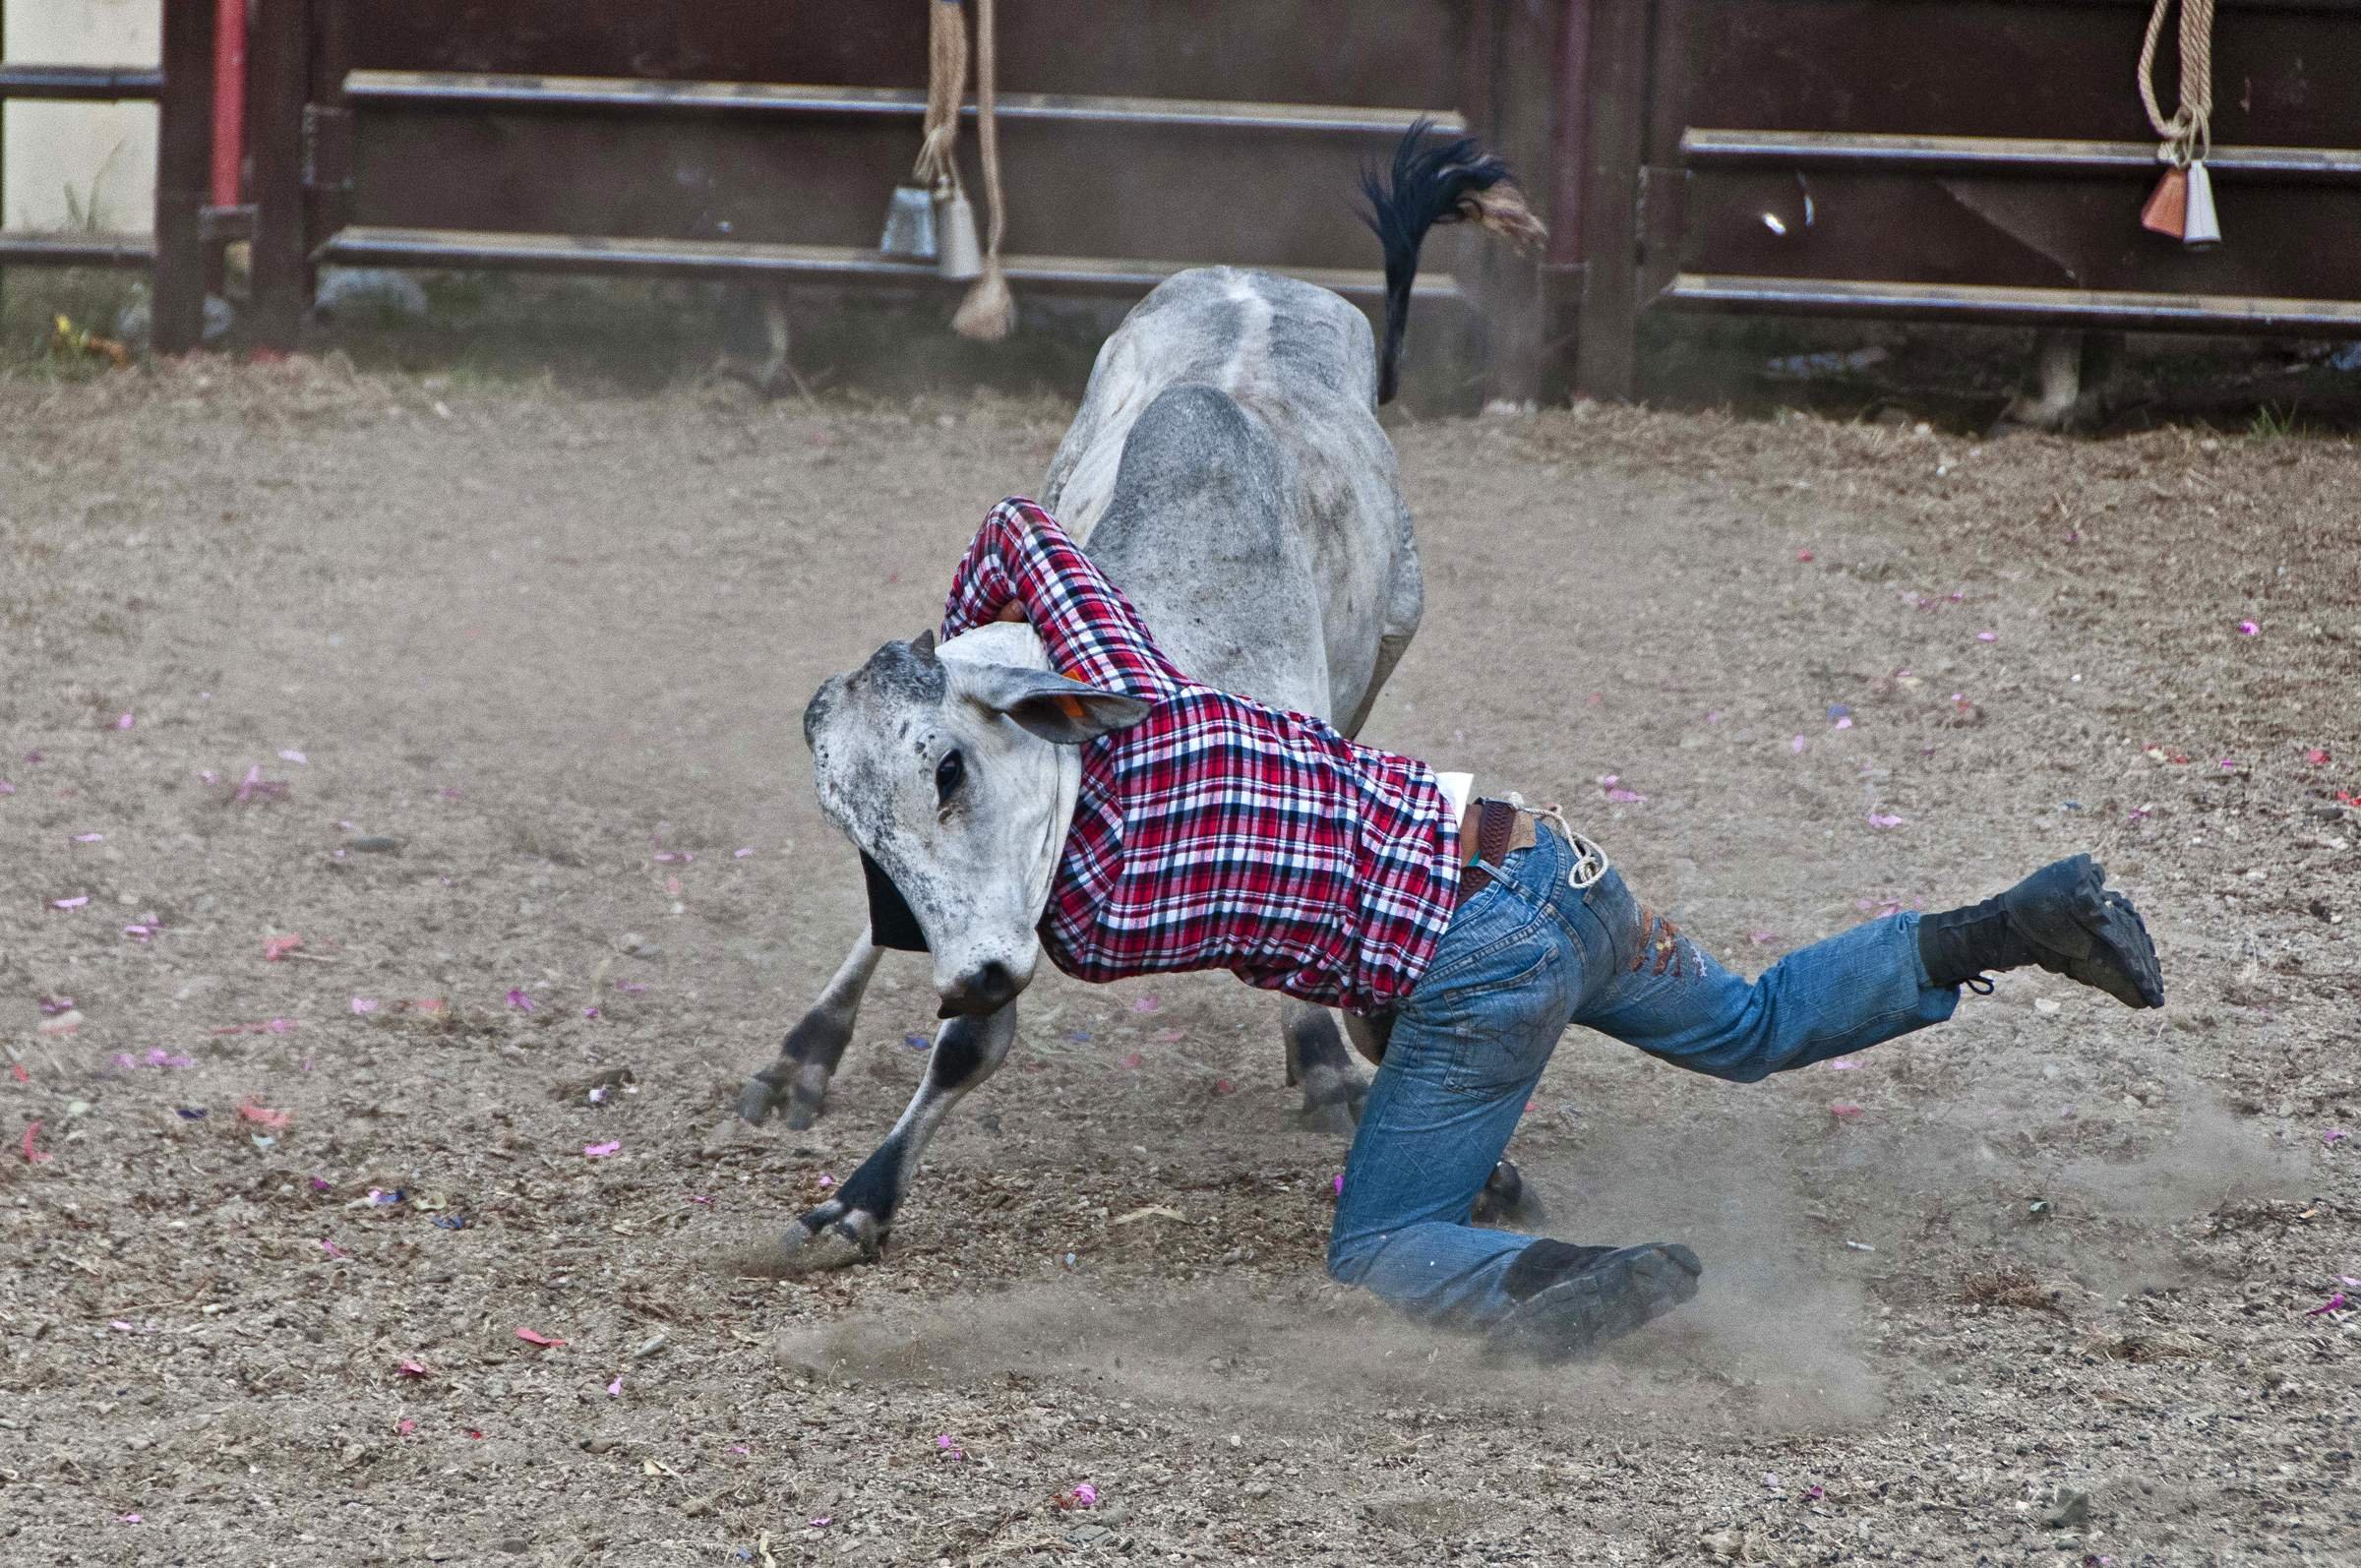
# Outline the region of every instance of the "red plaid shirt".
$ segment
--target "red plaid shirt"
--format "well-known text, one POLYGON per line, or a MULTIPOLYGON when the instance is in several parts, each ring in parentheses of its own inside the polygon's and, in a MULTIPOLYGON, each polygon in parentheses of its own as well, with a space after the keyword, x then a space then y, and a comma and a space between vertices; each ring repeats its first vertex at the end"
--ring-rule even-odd
POLYGON ((1066 973, 1094 982, 1157 972, 1226 967, 1254 985, 1363 1014, 1402 1002, 1421 977, 1453 913, 1459 880, 1458 824, 1426 764, 1353 744, 1320 718, 1267 708, 1189 679, 1163 654, 1130 605, 1046 512, 1027 500, 1008 500, 989 515, 956 572, 940 633, 946 639, 992 620, 1012 600, 1020 604, 1057 668, 1078 680, 1154 702, 1140 722, 1083 746, 1078 803, 1040 928, 1047 952, 1066 973))

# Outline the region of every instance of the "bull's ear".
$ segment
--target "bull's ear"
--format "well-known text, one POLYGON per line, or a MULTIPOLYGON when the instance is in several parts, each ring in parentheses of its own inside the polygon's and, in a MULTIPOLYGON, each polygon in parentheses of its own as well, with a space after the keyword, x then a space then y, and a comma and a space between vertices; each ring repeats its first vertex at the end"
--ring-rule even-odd
POLYGON ((1048 672, 996 664, 958 663, 954 665, 959 693, 991 711, 1005 715, 1036 736, 1056 744, 1076 746, 1135 724, 1153 705, 1144 699, 1096 688, 1048 672))
POLYGON ((934 629, 930 628, 911 640, 909 644, 912 654, 923 661, 930 661, 936 658, 936 633, 934 629))

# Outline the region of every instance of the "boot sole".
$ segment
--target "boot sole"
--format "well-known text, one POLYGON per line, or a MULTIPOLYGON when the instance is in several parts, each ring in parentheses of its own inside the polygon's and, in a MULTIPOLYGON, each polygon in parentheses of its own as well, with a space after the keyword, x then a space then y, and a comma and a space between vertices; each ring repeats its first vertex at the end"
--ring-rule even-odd
POLYGON ((2068 861, 2076 875, 2071 894, 2071 916, 2090 941, 2089 953, 2077 956, 2068 976, 2102 991, 2133 1008, 2159 1008, 2165 1000, 2160 965, 2142 917, 2127 897, 2104 888, 2105 872, 2089 854, 2082 854, 2068 861))
POLYGON ((1539 1292, 1493 1331, 1482 1354, 1485 1364, 1525 1363, 1551 1366, 1589 1358, 1605 1345, 1696 1297, 1702 1266, 1693 1250, 1680 1244, 1652 1244, 1611 1254, 1584 1273, 1539 1292))

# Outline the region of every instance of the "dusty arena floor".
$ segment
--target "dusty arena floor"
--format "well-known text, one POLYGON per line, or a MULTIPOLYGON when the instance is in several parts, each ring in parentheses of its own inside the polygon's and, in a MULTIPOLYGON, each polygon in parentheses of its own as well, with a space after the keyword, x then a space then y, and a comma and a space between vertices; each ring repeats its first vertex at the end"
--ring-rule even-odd
POLYGON ((853 858, 817 816, 797 716, 818 679, 933 619, 950 563, 990 502, 1038 483, 1066 411, 1044 401, 875 406, 448 387, 299 362, 0 388, 0 1557, 10 1564, 814 1563, 2355 1562, 2353 1311, 2361 1297, 2361 456, 2348 442, 2161 434, 2099 444, 1590 409, 1399 429, 1430 586, 1426 621, 1366 737, 1570 806, 1656 902, 1742 969, 1876 912, 1980 898, 2054 855, 2092 848, 2143 903, 2167 964, 2170 1007, 2137 1016, 2042 975, 2009 977, 1945 1029, 1754 1087, 1691 1079, 1591 1036, 1570 1035, 1512 1148, 1571 1240, 1688 1239, 1709 1263, 1700 1299, 1593 1367, 1505 1375, 1385 1320, 1319 1271, 1338 1144, 1295 1127, 1269 1002, 1223 977, 1034 992, 1016 1057, 938 1141, 881 1266, 783 1279, 759 1266, 770 1237, 873 1147, 913 1087, 934 1009, 916 965, 887 966, 818 1128, 745 1127, 731 1109, 860 919, 853 858))

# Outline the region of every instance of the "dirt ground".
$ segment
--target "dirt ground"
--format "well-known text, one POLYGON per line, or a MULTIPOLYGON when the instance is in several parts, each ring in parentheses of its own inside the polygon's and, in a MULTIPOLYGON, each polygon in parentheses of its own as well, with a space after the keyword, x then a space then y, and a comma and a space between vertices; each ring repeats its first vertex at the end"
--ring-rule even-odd
POLYGON ((832 966, 860 912, 852 856, 816 814, 797 716, 819 679, 931 621, 954 556, 991 501, 1037 484, 1067 411, 1047 401, 757 403, 717 392, 625 399, 371 374, 311 360, 0 387, 0 1557, 11 1564, 685 1563, 2349 1562, 2361 1559, 2348 1275, 2361 1274, 2360 924, 2361 656, 2361 456, 2347 441, 2155 433, 2106 444, 1587 408, 1399 429, 1430 586, 1426 621, 1366 737, 1570 806, 1648 896, 1742 969, 1877 912, 1980 898, 2045 859, 2088 847, 2140 898, 2166 961, 2170 1006, 2137 1015, 2042 975, 2011 976, 1941 1030, 1753 1087, 1690 1078, 1594 1036, 1569 1035, 1512 1148, 1570 1240, 1688 1239, 1709 1265, 1698 1301, 1590 1367, 1507 1374, 1389 1321, 1320 1273, 1337 1143, 1295 1126, 1270 1001, 1220 976, 1094 989, 1044 979, 1011 1064, 939 1138, 881 1266, 785 1279, 757 1266, 769 1238, 872 1148, 913 1087, 934 1009, 917 966, 887 964, 821 1124, 806 1134, 738 1123, 734 1096, 832 966))

